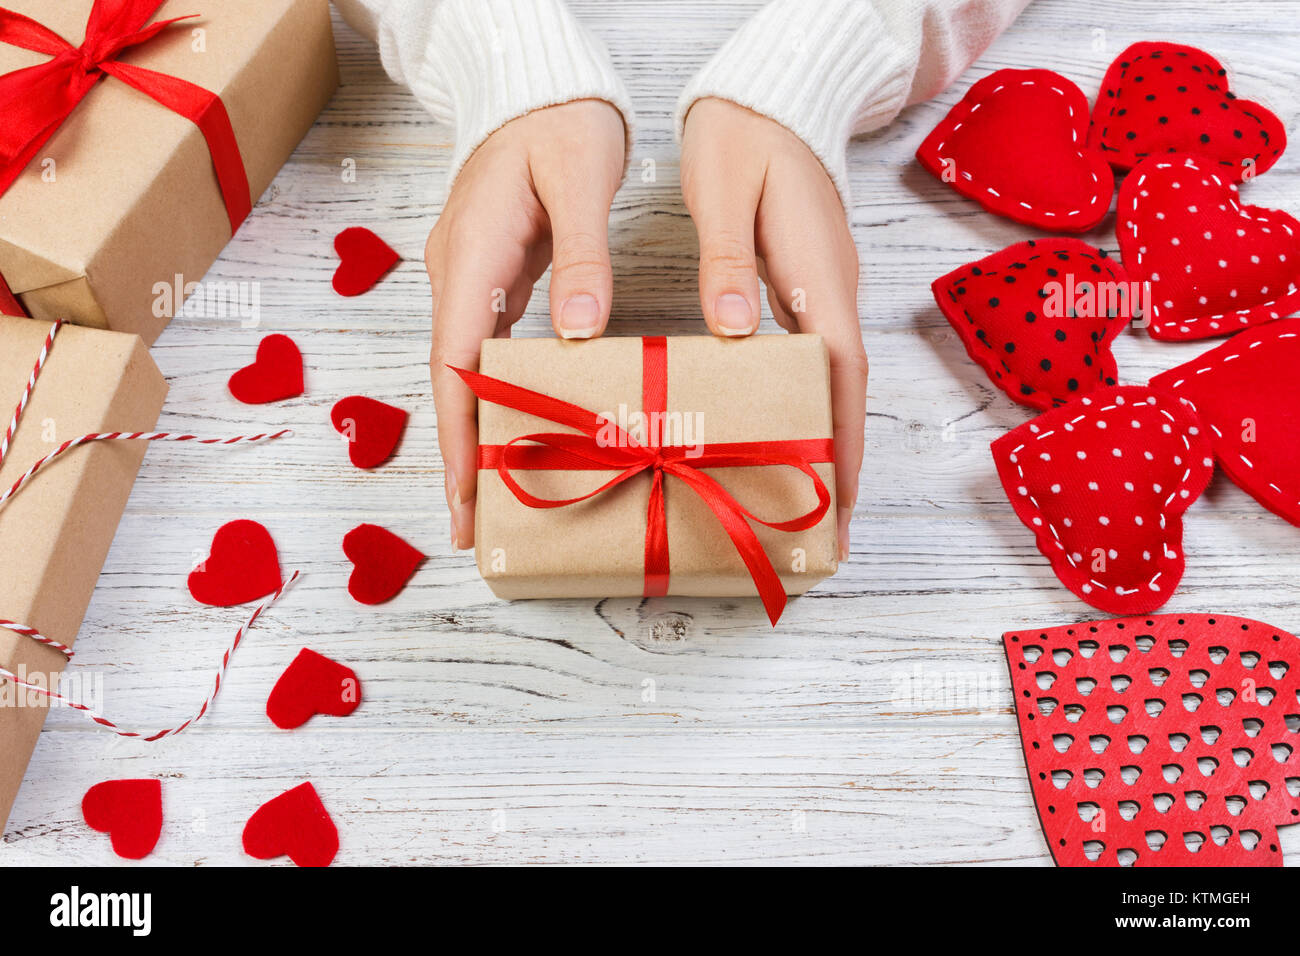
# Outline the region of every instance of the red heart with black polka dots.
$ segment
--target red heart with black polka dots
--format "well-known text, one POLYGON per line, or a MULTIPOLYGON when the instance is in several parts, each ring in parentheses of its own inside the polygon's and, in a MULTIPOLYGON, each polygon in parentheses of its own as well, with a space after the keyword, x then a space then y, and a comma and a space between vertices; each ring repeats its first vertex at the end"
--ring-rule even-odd
POLYGON ((1229 88, 1226 69, 1211 55, 1194 47, 1158 42, 1139 42, 1127 48, 1109 67, 1093 110, 1089 139, 1117 169, 1128 170, 1147 157, 1177 152, 1199 155, 1210 161, 1212 167, 1224 180, 1237 182, 1270 169, 1287 146, 1285 127, 1270 110, 1258 103, 1238 98, 1229 88))
POLYGON ((1117 369, 1110 345, 1141 305, 1141 284, 1131 282, 1120 263, 1102 250, 1074 238, 1052 238, 1018 243, 937 279, 931 286, 936 301, 972 358, 1015 402, 1045 410, 1116 382, 1117 369))

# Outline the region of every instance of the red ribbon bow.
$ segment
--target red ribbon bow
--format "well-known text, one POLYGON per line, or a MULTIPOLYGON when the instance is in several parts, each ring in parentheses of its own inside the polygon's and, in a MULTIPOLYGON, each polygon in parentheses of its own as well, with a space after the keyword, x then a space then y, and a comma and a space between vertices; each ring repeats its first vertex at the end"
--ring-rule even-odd
POLYGON ((207 142, 233 233, 251 209, 251 198, 245 169, 227 111, 218 95, 179 78, 119 61, 118 57, 126 50, 150 42, 167 27, 191 15, 147 24, 164 0, 95 0, 88 18, 83 42, 77 47, 37 21, 0 6, 0 41, 53 57, 49 61, 0 76, 0 193, 3 194, 93 87, 106 75, 115 77, 196 124, 207 142))
MULTIPOLYGON (((452 367, 479 398, 575 429, 580 433, 554 432, 524 434, 503 445, 479 445, 479 469, 494 469, 519 501, 531 508, 557 508, 583 501, 603 493, 644 472, 652 473, 645 546, 645 596, 666 596, 670 577, 666 514, 663 487, 665 473, 683 481, 709 506, 734 544, 755 583, 771 623, 775 626, 787 602, 783 586, 749 521, 783 531, 801 531, 815 526, 829 510, 830 492, 811 464, 834 461, 832 439, 707 443, 698 449, 663 445, 661 430, 648 427, 648 443, 643 443, 612 422, 591 411, 553 397, 465 369, 452 367), (768 521, 753 514, 701 469, 784 464, 801 470, 812 480, 819 503, 806 513, 787 521, 768 521), (590 493, 567 499, 542 499, 524 490, 510 470, 613 470, 619 473, 590 493), (612 428, 615 442, 597 437, 612 428)), ((643 409, 648 421, 667 410, 667 339, 660 336, 643 338, 643 409)))

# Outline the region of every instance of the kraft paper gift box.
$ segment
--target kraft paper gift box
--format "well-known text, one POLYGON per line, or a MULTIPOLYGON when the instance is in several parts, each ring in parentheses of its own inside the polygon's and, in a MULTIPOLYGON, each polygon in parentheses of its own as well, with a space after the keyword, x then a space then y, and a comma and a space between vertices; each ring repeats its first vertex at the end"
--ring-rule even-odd
MULTIPOLYGON (((30 316, 136 333, 151 344, 231 238, 232 226, 209 148, 198 126, 115 76, 104 76, 88 92, 0 198, 0 275, 30 316)), ((119 62, 178 77, 218 95, 228 114, 248 181, 248 198, 255 202, 314 122, 338 83, 328 0, 166 0, 143 0, 146 7, 159 6, 149 22, 195 14, 119 55, 119 62)), ((75 46, 83 41, 93 0, 0 0, 0 4, 41 23, 75 46)), ((0 41, 0 75, 50 61, 52 57, 0 41)), ((238 302, 218 302, 214 308, 238 312, 238 302)), ((4 105, 0 125, 11 121, 10 105, 4 105)), ((0 157, 7 136, 0 128, 0 157)))
MULTIPOLYGON (((145 441, 102 441, 82 445, 52 462, 0 508, 0 618, 35 628, 45 636, 70 646, 74 642, 145 451, 145 441)), ((139 336, 65 325, 58 333, 0 470, 0 488, 7 490, 31 465, 64 441, 90 432, 149 430, 156 425, 168 387, 139 336)), ((7 818, 48 711, 44 699, 35 692, 0 678, 0 830, 7 818)), ((0 316, 0 411, 6 428, 51 326, 48 322, 0 316)), ((0 626, 0 667, 36 683, 62 671, 66 662, 62 653, 0 626)))
MULTIPOLYGON (((478 569, 495 594, 506 599, 630 596, 646 593, 646 542, 652 475, 646 471, 583 502, 543 509, 523 504, 483 454, 527 434, 567 431, 552 421, 483 399, 479 391, 480 464, 477 489, 475 537, 478 569)), ((833 433, 827 352, 819 336, 779 334, 726 340, 715 336, 665 338, 666 395, 662 444, 691 446, 706 453, 717 443, 805 442, 828 447, 833 433)), ((608 337, 582 342, 553 339, 493 339, 483 342, 479 373, 569 402, 623 425, 636 427, 643 404, 644 339, 608 337)), ((663 493, 670 569, 667 594, 703 596, 755 596, 757 586, 731 539, 705 501, 681 480, 666 474, 663 493)), ((838 555, 832 454, 811 465, 831 496, 824 515, 809 529, 790 533, 749 521, 787 594, 799 594, 836 571, 838 555)), ((701 469, 746 508, 766 521, 788 521, 818 505, 814 482, 798 469, 780 464, 701 469)), ((524 469, 510 471, 521 487, 538 498, 571 498, 588 493, 617 474, 617 470, 524 469)))

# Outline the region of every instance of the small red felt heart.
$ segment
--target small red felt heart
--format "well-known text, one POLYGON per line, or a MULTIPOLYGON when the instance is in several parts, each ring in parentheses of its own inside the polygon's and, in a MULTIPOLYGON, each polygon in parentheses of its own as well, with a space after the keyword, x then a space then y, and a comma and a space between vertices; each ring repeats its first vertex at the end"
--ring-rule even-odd
POLYGON ((188 585, 191 595, 202 604, 225 607, 253 601, 277 590, 283 581, 275 544, 266 528, 255 521, 242 519, 227 523, 216 531, 207 558, 189 574, 188 585))
POLYGON ((1232 480, 1268 508, 1294 524, 1300 524, 1300 375, 1300 318, 1275 322, 1239 333, 1226 342, 1191 361, 1152 378, 1151 387, 1166 389, 1192 405, 1208 428, 1218 463, 1232 480))
POLYGON ((385 602, 398 594, 426 556, 398 536, 380 526, 366 523, 353 528, 344 538, 342 550, 355 567, 349 579, 348 590, 352 597, 361 603, 372 605, 385 602))
POLYGON ((1260 103, 1239 99, 1228 88, 1227 71, 1209 54, 1195 47, 1159 42, 1139 42, 1125 49, 1108 69, 1092 114, 1090 143, 1099 148, 1116 169, 1129 170, 1145 157, 1175 152, 1200 155, 1208 160, 1224 180, 1237 182, 1270 169, 1286 147, 1286 131, 1277 117, 1260 103))
POLYGON ((142 859, 152 852, 160 836, 163 819, 161 781, 154 779, 120 779, 101 782, 91 787, 83 797, 82 806, 83 819, 93 830, 109 833, 113 850, 118 856, 128 859, 142 859))
POLYGON ((1110 345, 1140 304, 1141 286, 1130 282, 1121 265, 1103 251, 1075 238, 1052 238, 1018 243, 937 279, 932 286, 933 295, 974 361, 1016 402, 1043 410, 1104 386, 1116 384, 1116 364, 1110 345))
POLYGON ((1300 656, 1296 637, 1258 621, 1219 615, 1178 614, 1100 621, 1004 635, 1021 737, 1036 807, 1050 850, 1058 865, 1209 866, 1281 866, 1283 860, 1275 828, 1300 819, 1300 757, 1291 725, 1300 687, 1300 656))
POLYGON ((341 399, 332 407, 331 420, 336 430, 347 439, 350 460, 356 467, 366 469, 375 467, 386 461, 393 453, 406 425, 408 413, 404 410, 367 397, 354 395, 341 399))
POLYGON ((1229 334, 1243 328, 1287 316, 1300 306, 1300 222, 1284 212, 1239 203, 1238 186, 1222 179, 1206 159, 1175 155, 1143 160, 1126 178, 1120 190, 1116 231, 1126 270, 1134 279, 1151 283, 1150 335, 1161 340, 1190 340, 1229 334))
POLYGON ((924 140, 916 154, 923 167, 965 197, 972 198, 992 212, 1031 226, 1077 232, 1093 227, 1106 215, 1114 189, 1114 175, 1102 154, 1086 145, 1089 108, 1086 97, 1074 83, 1053 71, 1001 69, 978 81, 924 140))
POLYGON ((303 648, 276 682, 267 702, 267 714, 275 725, 283 729, 292 729, 302 725, 315 714, 347 716, 357 709, 361 699, 360 683, 353 670, 309 649, 303 648))
POLYGON ((1183 574, 1182 515, 1207 486, 1213 471, 1212 448, 1194 411, 1167 393, 1141 386, 1115 386, 1044 413, 992 443, 992 449, 1001 482, 1020 520, 1035 534, 1037 545, 1063 584, 1084 601, 1109 613, 1147 613, 1167 602, 1183 574))
POLYGON ((334 247, 341 260, 333 276, 333 289, 342 296, 355 296, 367 291, 400 260, 400 255, 369 229, 362 227, 349 227, 335 236, 334 247))
POLYGON ((296 865, 304 867, 328 866, 336 855, 339 845, 337 829, 311 783, 305 782, 263 804, 246 823, 242 837, 245 852, 258 859, 270 859, 287 854, 296 865))
POLYGON ((247 404, 261 404, 299 396, 304 392, 303 362, 300 351, 291 338, 282 334, 272 334, 263 338, 259 344, 254 362, 232 374, 229 380, 229 390, 236 399, 247 404))

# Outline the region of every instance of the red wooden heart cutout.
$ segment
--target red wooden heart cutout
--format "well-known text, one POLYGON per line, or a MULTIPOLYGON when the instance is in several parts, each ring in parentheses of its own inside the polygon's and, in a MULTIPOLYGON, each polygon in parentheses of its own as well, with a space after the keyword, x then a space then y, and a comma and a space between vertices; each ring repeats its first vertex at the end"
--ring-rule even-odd
POLYGON ((1277 117, 1261 104, 1237 98, 1228 88, 1227 71, 1209 54, 1195 47, 1159 42, 1139 42, 1125 49, 1108 69, 1094 107, 1089 138, 1117 169, 1128 170, 1146 157, 1174 152, 1201 155, 1227 181, 1237 182, 1270 169, 1286 147, 1286 131, 1277 117))
POLYGON ((302 725, 314 715, 347 716, 357 709, 361 700, 361 686, 356 674, 352 669, 305 647, 284 671, 273 688, 267 702, 267 714, 275 725, 283 729, 292 729, 302 725))
POLYGON ((346 438, 350 460, 358 468, 369 469, 384 463, 393 453, 406 425, 408 414, 405 410, 367 397, 353 395, 340 400, 332 407, 331 420, 336 430, 346 438))
POLYGON ((1121 265, 1101 250, 1074 238, 1051 238, 1018 243, 937 279, 932 286, 934 297, 973 359, 1016 402, 1043 410, 1116 382, 1117 371, 1110 345, 1140 306, 1141 286, 1129 280, 1121 265))
POLYGON ((255 521, 242 519, 226 523, 216 532, 207 558, 189 574, 188 585, 191 594, 199 603, 223 607, 246 603, 271 594, 279 588, 283 580, 275 544, 266 528, 255 521))
POLYGON ((350 227, 339 233, 334 240, 334 247, 341 260, 332 279, 333 289, 342 296, 355 296, 365 292, 375 285, 400 259, 400 255, 369 229, 362 227, 350 227))
POLYGON ((1080 232, 1095 226, 1106 215, 1114 189, 1114 176, 1102 153, 1086 145, 1089 109, 1086 97, 1074 83, 1053 71, 1001 69, 978 81, 924 140, 916 154, 923 167, 964 196, 975 200, 992 212, 1035 227, 1080 232))
POLYGON ((1151 379, 1152 387, 1165 389, 1192 405, 1207 427, 1218 463, 1232 480, 1262 504, 1294 524, 1300 524, 1300 375, 1300 319, 1277 321, 1241 333, 1197 358, 1151 379))
POLYGON ((1237 186, 1221 178, 1207 159, 1175 155, 1144 160, 1128 175, 1121 188, 1116 229, 1123 260, 1131 277, 1151 284, 1151 336, 1163 340, 1189 340, 1228 334, 1285 316, 1300 308, 1300 222, 1284 212, 1240 204, 1237 186))
POLYGON ((1162 606, 1172 595, 1184 571, 1181 516, 1206 488, 1213 471, 1212 449, 1199 420, 1189 407, 1166 393, 1142 386, 1116 386, 1048 411, 991 444, 1000 480, 1020 520, 1036 535, 1036 543, 1063 584, 1084 601, 1109 613, 1144 613, 1162 606))
POLYGON ((1257 621, 1226 616, 1184 614, 1109 620, 1004 635, 1021 738, 1037 811, 1052 854, 1058 865, 1211 866, 1282 866, 1276 826, 1300 822, 1300 757, 1294 728, 1300 683, 1300 657, 1295 636, 1257 621))
POLYGON ((304 392, 303 362, 300 351, 291 338, 282 334, 272 334, 263 338, 259 344, 254 362, 232 374, 228 384, 231 394, 238 400, 247 404, 261 404, 299 396, 304 392))
POLYGON ((163 819, 161 781, 154 779, 121 779, 101 782, 91 787, 83 797, 82 806, 83 819, 92 829, 110 834, 113 851, 119 856, 128 859, 142 859, 151 853, 159 840, 163 819))
POLYGON ((342 550, 355 567, 349 579, 348 589, 353 598, 362 603, 372 605, 385 602, 398 594, 426 556, 401 538, 381 526, 365 523, 351 530, 344 538, 342 550))
POLYGON ((328 866, 336 855, 339 845, 337 830, 311 782, 305 782, 263 804, 245 824, 242 839, 245 852, 258 859, 270 859, 287 854, 297 866, 308 867, 328 866))

